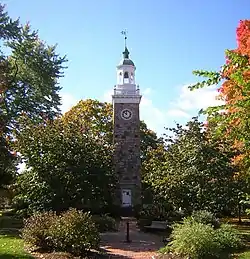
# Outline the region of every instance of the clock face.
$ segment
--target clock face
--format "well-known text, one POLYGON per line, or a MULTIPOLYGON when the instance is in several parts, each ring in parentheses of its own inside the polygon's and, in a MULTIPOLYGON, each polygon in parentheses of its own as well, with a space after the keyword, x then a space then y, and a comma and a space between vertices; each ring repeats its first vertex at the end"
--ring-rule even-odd
POLYGON ((121 116, 122 118, 126 120, 127 120, 131 119, 132 115, 132 111, 131 111, 128 109, 124 109, 123 111, 122 109, 121 116))

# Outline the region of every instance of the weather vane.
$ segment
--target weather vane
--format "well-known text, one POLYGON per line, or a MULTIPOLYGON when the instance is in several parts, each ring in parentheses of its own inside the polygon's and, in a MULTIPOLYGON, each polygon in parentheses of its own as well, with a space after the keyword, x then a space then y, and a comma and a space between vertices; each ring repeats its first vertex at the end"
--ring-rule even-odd
POLYGON ((122 33, 120 34, 124 35, 125 45, 126 48, 127 35, 128 31, 126 29, 120 32, 122 33))

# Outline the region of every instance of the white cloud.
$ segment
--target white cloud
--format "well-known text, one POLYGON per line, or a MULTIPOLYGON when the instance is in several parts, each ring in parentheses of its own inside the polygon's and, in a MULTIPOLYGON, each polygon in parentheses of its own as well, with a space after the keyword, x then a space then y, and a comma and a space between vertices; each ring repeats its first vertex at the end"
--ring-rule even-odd
POLYGON ((111 90, 106 91, 102 97, 101 96, 101 101, 107 102, 111 103, 112 101, 112 97, 114 90, 113 89, 111 90))
POLYGON ((161 110, 155 106, 152 100, 143 95, 142 98, 140 106, 140 115, 141 119, 145 121, 148 127, 158 133, 161 134, 164 129, 164 126, 166 126, 167 117, 165 113, 161 110))
POLYGON ((223 101, 219 100, 217 100, 218 93, 215 87, 213 86, 196 90, 192 91, 188 90, 188 85, 184 85, 181 89, 179 97, 172 104, 173 109, 175 110, 179 110, 180 114, 183 113, 192 113, 192 117, 196 114, 193 114, 201 109, 205 109, 211 106, 223 105, 223 101))
MULTIPOLYGON (((218 94, 216 88, 212 87, 191 91, 188 89, 188 85, 183 85, 180 89, 179 95, 164 109, 157 107, 157 103, 153 102, 152 95, 152 88, 147 88, 142 91, 142 98, 140 106, 140 115, 141 119, 147 123, 148 127, 156 132, 160 135, 164 132, 164 127, 172 127, 175 120, 179 123, 184 124, 193 117, 197 115, 200 109, 204 109, 210 106, 214 106, 223 104, 223 102, 216 99, 218 94)), ((77 104, 80 98, 77 99, 76 97, 68 93, 62 93, 62 111, 65 112, 69 110, 73 105, 77 104)), ((103 94, 99 99, 106 102, 112 102, 113 89, 110 89, 103 94)))
POLYGON ((190 114, 189 114, 184 111, 180 109, 171 109, 167 111, 167 115, 171 117, 180 117, 189 118, 190 116, 190 114))
POLYGON ((142 94, 144 95, 148 95, 152 93, 152 89, 150 88, 146 88, 143 92, 142 94))
POLYGON ((62 113, 64 113, 68 111, 75 105, 76 105, 79 100, 79 99, 76 98, 76 97, 69 93, 62 93, 61 96, 62 100, 61 98, 62 105, 61 106, 62 113))
POLYGON ((179 95, 174 101, 169 104, 168 108, 162 110, 162 109, 157 108, 156 104, 150 99, 150 95, 151 91, 147 89, 145 91, 145 95, 143 95, 141 103, 141 118, 145 120, 148 126, 159 134, 163 133, 166 126, 171 127, 175 121, 184 124, 194 116, 198 115, 198 111, 213 106, 222 105, 224 101, 217 100, 218 92, 214 86, 196 90, 192 91, 188 89, 189 84, 181 86, 179 95))

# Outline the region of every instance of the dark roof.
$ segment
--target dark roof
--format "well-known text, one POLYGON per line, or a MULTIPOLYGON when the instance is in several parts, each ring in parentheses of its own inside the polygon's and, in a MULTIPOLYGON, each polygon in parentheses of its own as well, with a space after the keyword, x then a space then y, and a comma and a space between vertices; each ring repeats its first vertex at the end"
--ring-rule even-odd
POLYGON ((135 66, 132 60, 126 58, 122 60, 120 64, 121 65, 128 65, 135 66))
POLYGON ((132 60, 130 59, 129 58, 129 54, 130 54, 126 46, 125 45, 125 49, 123 53, 123 59, 120 63, 120 65, 128 65, 135 66, 132 60))

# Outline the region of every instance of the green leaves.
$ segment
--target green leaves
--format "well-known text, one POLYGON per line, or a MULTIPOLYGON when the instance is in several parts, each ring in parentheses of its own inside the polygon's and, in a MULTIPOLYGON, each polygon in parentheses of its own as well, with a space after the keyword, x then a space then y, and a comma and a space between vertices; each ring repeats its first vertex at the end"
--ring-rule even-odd
POLYGON ((83 134, 81 125, 74 124, 74 128, 68 120, 66 124, 65 117, 36 125, 28 118, 23 121, 22 132, 16 135, 17 139, 16 146, 22 155, 27 166, 31 171, 24 172, 19 178, 17 201, 23 200, 22 204, 27 204, 29 213, 36 211, 52 209, 58 211, 71 207, 101 209, 111 202, 114 183, 114 176, 112 172, 112 145, 103 145, 106 143, 105 136, 94 138, 91 132, 86 132, 83 134))
POLYGON ((193 73, 194 75, 208 78, 208 79, 189 86, 188 88, 192 91, 193 90, 205 87, 205 86, 209 86, 216 85, 219 83, 222 78, 220 73, 218 72, 212 72, 201 70, 197 70, 193 71, 193 73))
POLYGON ((53 118, 58 115, 60 102, 59 92, 60 88, 57 81, 63 75, 62 73, 63 65, 66 61, 65 57, 60 57, 55 51, 55 46, 48 46, 39 39, 37 32, 31 31, 29 26, 24 26, 21 31, 20 38, 17 40, 7 42, 7 46, 11 49, 12 54, 9 58, 10 65, 15 73, 12 83, 5 92, 5 97, 8 107, 9 118, 12 126, 17 127, 18 123, 17 118, 23 113, 27 113, 32 120, 42 119, 42 116, 53 118))
POLYGON ((71 253, 75 255, 82 255, 91 249, 98 249, 100 244, 100 237, 98 231, 90 214, 88 213, 84 213, 75 209, 71 209, 58 216, 53 212, 47 212, 34 215, 25 221, 25 225, 23 231, 23 238, 28 245, 32 246, 32 248, 39 248, 44 250, 55 251, 67 252, 71 253))
POLYGON ((175 224, 171 236, 172 241, 168 245, 168 249, 164 249, 170 251, 177 255, 195 259, 216 258, 228 258, 230 252, 234 252, 238 249, 243 247, 243 243, 239 234, 233 227, 227 224, 223 224, 217 228, 210 224, 206 224, 195 219, 190 217, 184 219, 182 224, 175 224))
POLYGON ((250 136, 249 132, 250 110, 250 78, 249 39, 249 20, 245 20, 244 22, 241 22, 237 30, 238 47, 234 50, 225 50, 226 62, 218 72, 214 72, 199 70, 193 72, 196 76, 209 78, 188 87, 192 90, 198 89, 212 85, 222 83, 218 90, 220 100, 222 100, 226 103, 222 106, 210 107, 201 113, 207 115, 208 125, 211 134, 218 138, 228 138, 238 151, 239 152, 233 160, 236 164, 240 166, 242 171, 241 175, 245 175, 249 171, 250 161, 250 136))
POLYGON ((0 145, 0 150, 4 150, 4 155, 0 155, 0 187, 10 182, 15 174, 15 158, 11 150, 12 138, 15 131, 21 130, 20 117, 25 113, 34 123, 43 121, 46 118, 52 119, 59 115, 60 111, 59 109, 60 101, 58 80, 63 74, 64 64, 66 61, 66 57, 60 57, 56 52, 56 46, 48 46, 40 40, 37 32, 31 30, 28 24, 22 26, 18 20, 13 21, 4 10, 4 6, 0 4, 0 40, 2 40, 0 55, 0 145))
POLYGON ((184 212, 188 213, 194 210, 205 209, 209 209, 210 211, 223 213, 223 211, 234 206, 237 199, 237 181, 233 178, 237 170, 231 164, 231 159, 235 154, 232 150, 229 143, 223 143, 220 139, 210 138, 209 132, 205 131, 204 125, 195 118, 185 126, 178 125, 174 128, 170 129, 171 134, 165 136, 164 148, 159 148, 150 152, 150 159, 144 163, 144 169, 143 180, 153 192, 155 199, 164 199, 173 207, 177 209, 181 207, 184 212))
MULTIPOLYGON (((26 206, 29 214, 36 210, 53 209, 59 211, 66 208, 72 207, 89 208, 93 211, 98 210, 112 206, 113 192, 116 182, 116 177, 113 173, 113 167, 112 163, 113 155, 113 122, 112 118, 113 112, 112 105, 108 103, 104 103, 94 100, 88 99, 84 101, 81 101, 69 111, 59 118, 52 120, 46 119, 39 123, 34 124, 34 121, 27 116, 22 116, 19 121, 20 130, 15 131, 15 147, 22 155, 22 157, 30 171, 26 171, 18 178, 16 204, 22 204, 26 206)), ((151 150, 155 150, 162 141, 156 135, 153 131, 149 130, 144 122, 141 122, 141 141, 142 149, 141 156, 144 162, 149 159, 148 154, 151 150)))
POLYGON ((4 40, 17 38, 19 36, 20 30, 19 20, 13 20, 9 17, 7 12, 3 11, 5 6, 1 4, 0 7, 0 39, 4 39, 4 40))

